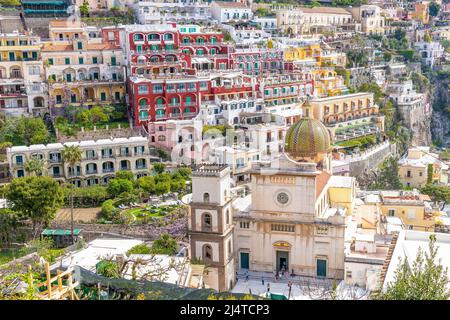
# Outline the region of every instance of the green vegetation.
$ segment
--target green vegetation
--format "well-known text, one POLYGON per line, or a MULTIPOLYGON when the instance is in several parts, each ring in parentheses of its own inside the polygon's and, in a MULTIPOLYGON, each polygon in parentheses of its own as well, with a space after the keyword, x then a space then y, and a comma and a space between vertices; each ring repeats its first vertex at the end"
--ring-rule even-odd
POLYGON ((276 15, 272 11, 266 8, 259 8, 254 12, 255 16, 262 17, 273 17, 276 15))
POLYGON ((439 202, 443 202, 444 207, 446 203, 450 203, 450 188, 446 186, 427 184, 426 186, 421 189, 421 192, 430 196, 433 201, 439 202))
POLYGON ((369 186, 369 190, 398 190, 404 188, 399 178, 398 172, 399 170, 397 160, 398 159, 394 157, 390 157, 383 162, 380 166, 380 170, 377 175, 376 180, 372 182, 369 186))
POLYGON ((74 207, 82 208, 95 207, 99 206, 106 200, 110 198, 110 197, 105 186, 95 185, 93 186, 89 186, 81 188, 73 188, 69 190, 69 188, 65 188, 66 196, 66 204, 70 204, 70 191, 74 192, 73 193, 74 207))
POLYGON ((0 0, 0 6, 5 7, 7 7, 20 6, 21 4, 19 0, 0 0))
POLYGON ((119 266, 115 261, 102 260, 96 264, 96 273, 105 277, 110 278, 118 278, 120 277, 120 273, 119 266))
POLYGON ((149 247, 144 243, 143 243, 133 247, 126 252, 127 256, 131 255, 132 254, 151 254, 151 248, 149 247))
POLYGON ((340 142, 336 144, 338 146, 350 148, 355 148, 357 147, 363 150, 375 144, 376 142, 376 137, 373 135, 367 135, 369 136, 365 136, 352 139, 345 141, 340 142))
POLYGON ((433 182, 433 173, 434 169, 432 164, 428 164, 427 169, 427 184, 432 184, 433 182))
POLYGON ((151 253, 154 254, 160 254, 173 255, 177 253, 178 247, 177 241, 168 234, 162 234, 159 238, 154 241, 152 246, 151 249, 151 253))
POLYGON ((389 283, 386 291, 380 293, 376 298, 382 300, 446 300, 450 299, 450 291, 448 288, 450 281, 447 268, 442 265, 440 259, 438 261, 438 249, 435 244, 436 240, 436 235, 430 235, 428 252, 419 247, 417 255, 415 259, 412 263, 406 258, 402 259, 395 273, 395 278, 393 282, 389 283))
POLYGON ((82 17, 90 16, 89 15, 89 5, 87 1, 83 1, 83 3, 84 4, 80 5, 79 9, 82 17))
POLYGON ((34 231, 38 225, 45 227, 53 220, 57 211, 62 207, 64 191, 60 185, 50 177, 46 176, 39 177, 29 176, 31 177, 15 178, 6 188, 5 197, 10 202, 13 211, 21 217, 29 219, 32 221, 34 231))
POLYGON ((434 1, 432 1, 429 5, 429 15, 432 17, 436 17, 438 14, 440 10, 440 5, 434 1))
POLYGON ((45 144, 51 142, 51 136, 44 121, 40 118, 19 117, 21 118, 13 118, 7 119, 4 123, 0 123, 0 142, 10 142, 13 146, 22 145, 41 144, 45 144))
POLYGON ((75 135, 82 127, 86 130, 90 130, 94 128, 94 126, 99 129, 106 128, 107 125, 109 129, 117 128, 120 124, 120 127, 125 128, 129 127, 129 123, 126 117, 126 110, 124 106, 95 106, 90 109, 86 109, 78 107, 71 106, 67 107, 65 116, 58 116, 55 120, 55 127, 60 131, 66 135, 75 135))
POLYGON ((146 223, 149 221, 162 218, 170 214, 181 207, 180 205, 163 205, 159 206, 151 206, 144 208, 140 207, 128 209, 123 212, 130 214, 135 216, 137 221, 142 223, 146 223))

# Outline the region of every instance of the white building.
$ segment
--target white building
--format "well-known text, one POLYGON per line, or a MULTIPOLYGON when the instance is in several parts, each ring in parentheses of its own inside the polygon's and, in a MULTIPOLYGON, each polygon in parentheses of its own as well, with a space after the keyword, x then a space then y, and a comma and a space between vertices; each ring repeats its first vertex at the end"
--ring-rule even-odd
POLYGON ((140 0, 133 5, 135 9, 139 23, 144 24, 158 24, 168 22, 189 23, 200 22, 204 22, 206 23, 211 21, 211 14, 209 10, 209 3, 199 0, 179 0, 169 1, 147 0, 140 0))
POLYGON ((254 17, 251 9, 241 2, 231 2, 215 1, 211 3, 210 9, 213 19, 217 20, 220 23, 226 23, 232 21, 245 21, 250 20, 254 17))
POLYGON ((148 174, 150 167, 150 158, 148 144, 148 138, 144 137, 132 137, 128 138, 101 139, 96 141, 91 140, 87 141, 59 143, 53 143, 45 145, 15 146, 7 149, 7 156, 12 177, 16 178, 29 175, 25 169, 26 162, 34 158, 40 159, 44 160, 44 175, 48 175, 54 179, 63 181, 69 179, 72 183, 78 187, 95 185, 108 183, 109 179, 113 177, 117 171, 125 170, 133 172, 138 177, 148 174), (64 145, 71 146, 79 146, 82 151, 82 158, 81 162, 72 167, 63 158, 64 145))
POLYGON ((416 42, 414 45, 416 49, 419 53, 421 55, 422 61, 422 62, 426 64, 427 66, 432 67, 443 57, 444 53, 444 49, 442 45, 438 42, 425 42, 421 41, 423 42, 416 42))
POLYGON ((271 34, 273 34, 277 29, 277 21, 276 17, 258 17, 256 15, 252 21, 258 24, 262 29, 263 30, 271 34))

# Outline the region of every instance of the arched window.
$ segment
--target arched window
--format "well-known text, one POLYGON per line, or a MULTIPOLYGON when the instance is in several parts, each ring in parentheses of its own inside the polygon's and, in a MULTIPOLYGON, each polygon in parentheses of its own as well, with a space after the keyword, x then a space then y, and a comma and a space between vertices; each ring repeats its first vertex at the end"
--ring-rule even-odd
POLYGON ((210 197, 209 193, 204 193, 203 197, 203 201, 205 202, 209 202, 210 201, 210 197))
POLYGON ((212 247, 209 245, 207 244, 203 246, 203 261, 211 261, 213 256, 212 257, 213 252, 212 251, 212 247))
POLYGON ((202 230, 205 231, 211 231, 212 229, 212 218, 210 214, 208 213, 204 213, 203 215, 203 219, 202 230))

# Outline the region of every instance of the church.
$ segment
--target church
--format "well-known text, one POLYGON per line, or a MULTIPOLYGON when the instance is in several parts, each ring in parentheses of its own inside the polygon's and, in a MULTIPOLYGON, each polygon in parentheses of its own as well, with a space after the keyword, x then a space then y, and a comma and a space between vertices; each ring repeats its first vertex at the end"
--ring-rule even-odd
POLYGON ((192 184, 193 191, 188 223, 190 239, 191 257, 202 261, 207 264, 208 273, 205 277, 205 285, 220 291, 227 291, 233 289, 236 271, 245 270, 274 273, 280 271, 284 271, 298 275, 334 279, 344 279, 344 241, 346 216, 351 213, 355 197, 355 183, 352 177, 333 176, 331 172, 331 141, 329 132, 320 121, 309 118, 303 118, 290 127, 286 135, 285 150, 278 158, 270 162, 258 162, 253 164, 249 173, 251 177, 250 193, 239 195, 231 187, 230 169, 227 165, 215 164, 203 164, 193 171, 192 184))

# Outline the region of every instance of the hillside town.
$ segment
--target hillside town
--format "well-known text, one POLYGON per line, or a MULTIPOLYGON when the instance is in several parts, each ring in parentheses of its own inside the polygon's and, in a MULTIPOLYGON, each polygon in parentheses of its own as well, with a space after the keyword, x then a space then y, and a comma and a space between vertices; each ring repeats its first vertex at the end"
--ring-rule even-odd
POLYGON ((123 0, 0 0, 0 300, 450 300, 450 14, 449 0, 340 0, 284 1, 123 0))

